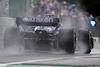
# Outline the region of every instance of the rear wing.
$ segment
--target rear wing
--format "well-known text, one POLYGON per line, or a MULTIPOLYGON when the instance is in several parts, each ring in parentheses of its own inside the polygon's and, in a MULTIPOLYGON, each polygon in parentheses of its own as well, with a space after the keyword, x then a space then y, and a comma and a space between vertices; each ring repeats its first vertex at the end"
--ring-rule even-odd
POLYGON ((16 21, 17 26, 21 25, 32 26, 58 26, 59 22, 59 18, 41 18, 27 17, 18 17, 17 16, 16 21))

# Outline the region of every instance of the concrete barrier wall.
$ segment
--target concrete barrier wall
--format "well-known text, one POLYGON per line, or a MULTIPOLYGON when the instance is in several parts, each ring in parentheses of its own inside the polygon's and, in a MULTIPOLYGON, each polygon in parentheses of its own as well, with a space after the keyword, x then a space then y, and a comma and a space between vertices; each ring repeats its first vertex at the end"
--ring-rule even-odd
POLYGON ((100 42, 100 37, 93 37, 94 41, 96 42, 100 42))
POLYGON ((14 26, 15 22, 14 24, 14 19, 13 18, 1 17, 0 18, 0 40, 3 40, 4 36, 5 29, 9 27, 14 26))

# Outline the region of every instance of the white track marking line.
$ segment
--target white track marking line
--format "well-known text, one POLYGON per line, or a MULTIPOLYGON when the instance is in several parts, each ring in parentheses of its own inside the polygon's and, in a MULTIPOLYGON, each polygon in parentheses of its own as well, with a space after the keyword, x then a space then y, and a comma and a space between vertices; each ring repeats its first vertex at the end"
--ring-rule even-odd
POLYGON ((8 63, 4 64, 0 64, 0 66, 5 66, 10 65, 17 64, 30 63, 43 61, 47 61, 58 60, 65 59, 67 57, 63 57, 61 58, 54 58, 46 59, 34 60, 25 61, 15 62, 8 63))
POLYGON ((38 62, 47 61, 60 60, 64 59, 68 59, 73 58, 74 59, 85 58, 98 57, 100 57, 100 55, 95 55, 97 56, 85 56, 73 57, 65 57, 53 58, 45 59, 33 60, 24 61, 14 62, 2 64, 0 64, 0 66, 4 66, 17 64, 30 63, 38 62))
MULTIPOLYGON (((100 55, 92 55, 88 56, 84 56, 72 57, 64 57, 54 58, 44 59, 34 60, 22 61, 17 62, 13 62, 2 64, 0 64, 0 66, 4 66, 17 64, 30 63, 36 62, 47 61, 60 60, 64 59, 68 59, 73 58, 73 59, 84 58, 89 58, 94 57, 95 58, 96 57, 100 57, 100 55)), ((93 52, 90 54, 95 53, 100 53, 100 51, 96 51, 98 52, 93 52)))

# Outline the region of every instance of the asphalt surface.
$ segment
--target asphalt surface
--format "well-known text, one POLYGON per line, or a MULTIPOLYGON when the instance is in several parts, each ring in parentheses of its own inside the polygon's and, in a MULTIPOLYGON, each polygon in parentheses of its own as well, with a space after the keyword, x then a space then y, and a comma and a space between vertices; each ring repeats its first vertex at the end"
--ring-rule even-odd
POLYGON ((15 64, 19 64, 32 65, 37 64, 52 65, 100 65, 100 43, 95 43, 95 44, 94 48, 90 54, 79 54, 77 51, 76 53, 72 55, 70 54, 66 54, 66 53, 62 51, 58 51, 57 53, 57 51, 51 52, 40 52, 34 53, 33 51, 25 50, 19 51, 21 52, 15 51, 14 50, 8 51, 0 50, 0 66, 10 65, 15 64))

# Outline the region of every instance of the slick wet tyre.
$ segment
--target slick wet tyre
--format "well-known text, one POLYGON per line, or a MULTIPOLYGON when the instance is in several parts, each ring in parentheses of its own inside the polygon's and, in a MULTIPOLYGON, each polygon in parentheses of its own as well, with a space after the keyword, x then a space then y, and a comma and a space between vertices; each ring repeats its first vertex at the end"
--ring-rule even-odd
POLYGON ((23 43, 24 45, 23 37, 22 37, 20 32, 18 28, 16 27, 10 27, 5 30, 4 39, 4 49, 13 51, 14 50, 18 51, 21 50, 23 43))
POLYGON ((91 46, 89 40, 90 40, 89 35, 89 31, 80 30, 78 34, 78 43, 77 43, 79 47, 79 52, 83 54, 89 54, 91 51, 91 46))
POLYGON ((64 29, 60 31, 58 40, 59 42, 59 46, 64 50, 65 50, 66 53, 73 54, 75 51, 75 33, 74 29, 71 29, 69 30, 64 29))

